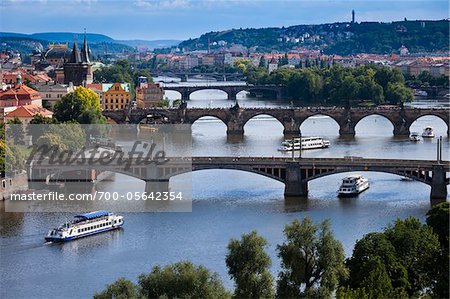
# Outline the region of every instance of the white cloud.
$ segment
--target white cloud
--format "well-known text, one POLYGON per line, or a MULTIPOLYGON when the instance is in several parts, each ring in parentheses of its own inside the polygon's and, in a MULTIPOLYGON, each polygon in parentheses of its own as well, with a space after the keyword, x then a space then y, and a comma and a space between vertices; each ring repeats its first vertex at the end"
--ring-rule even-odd
POLYGON ((137 7, 141 8, 158 10, 159 9, 175 9, 188 8, 192 7, 191 2, 187 0, 136 0, 134 3, 137 7))

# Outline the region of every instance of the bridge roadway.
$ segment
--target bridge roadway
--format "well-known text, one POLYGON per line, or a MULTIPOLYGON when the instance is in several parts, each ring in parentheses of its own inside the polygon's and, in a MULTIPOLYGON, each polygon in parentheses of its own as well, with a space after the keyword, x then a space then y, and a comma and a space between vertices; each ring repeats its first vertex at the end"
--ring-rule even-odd
POLYGON ((410 127, 414 121, 423 116, 432 115, 442 119, 447 125, 447 135, 449 135, 449 117, 450 110, 443 108, 418 108, 383 106, 371 108, 314 107, 287 107, 267 108, 263 107, 255 108, 242 108, 236 105, 234 107, 228 108, 188 108, 184 107, 171 109, 157 108, 123 110, 107 111, 103 111, 104 116, 118 123, 130 122, 136 124, 147 118, 148 115, 166 117, 169 123, 178 124, 192 124, 200 118, 207 116, 218 118, 227 126, 227 134, 232 135, 244 135, 244 125, 254 117, 260 115, 268 115, 273 117, 279 121, 283 126, 285 135, 298 135, 300 132, 300 127, 303 122, 311 116, 322 115, 331 117, 339 126, 339 135, 355 135, 355 128, 359 121, 368 116, 373 115, 378 115, 387 118, 392 124, 394 129, 393 132, 394 136, 410 135, 410 127))
POLYGON ((192 158, 169 158, 167 163, 157 165, 140 163, 131 160, 131 168, 125 169, 121 163, 103 163, 84 165, 76 160, 70 165, 59 166, 55 165, 49 165, 46 160, 34 161, 28 167, 28 176, 30 180, 44 181, 48 176, 81 169, 93 169, 121 173, 146 181, 146 191, 158 189, 168 190, 170 178, 177 175, 194 171, 212 169, 227 169, 244 171, 259 174, 276 180, 285 184, 285 197, 306 197, 308 193, 308 182, 317 178, 338 173, 358 171, 369 171, 389 173, 407 177, 431 186, 430 199, 435 200, 445 200, 447 196, 447 186, 450 181, 447 175, 450 171, 450 161, 416 160, 386 159, 369 159, 358 157, 332 158, 296 158, 260 157, 194 157, 192 158))
POLYGON ((221 90, 227 93, 227 98, 230 100, 236 100, 238 92, 245 91, 264 94, 270 97, 278 99, 284 98, 288 98, 286 87, 282 85, 258 85, 246 84, 244 81, 239 83, 231 84, 216 83, 218 84, 211 83, 205 84, 195 84, 190 85, 182 84, 164 84, 163 89, 165 90, 178 91, 181 95, 181 100, 186 101, 190 99, 190 95, 194 92, 202 90, 221 90))

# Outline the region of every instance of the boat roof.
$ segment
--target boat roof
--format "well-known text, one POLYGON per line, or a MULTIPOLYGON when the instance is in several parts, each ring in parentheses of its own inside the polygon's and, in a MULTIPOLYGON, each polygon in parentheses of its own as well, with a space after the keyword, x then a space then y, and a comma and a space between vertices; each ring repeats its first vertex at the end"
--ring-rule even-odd
POLYGON ((349 179, 362 177, 362 175, 358 174, 353 174, 349 175, 343 179, 349 179))
POLYGON ((111 213, 108 211, 102 210, 100 211, 96 211, 88 213, 76 215, 75 218, 87 219, 88 220, 100 217, 109 215, 111 213))

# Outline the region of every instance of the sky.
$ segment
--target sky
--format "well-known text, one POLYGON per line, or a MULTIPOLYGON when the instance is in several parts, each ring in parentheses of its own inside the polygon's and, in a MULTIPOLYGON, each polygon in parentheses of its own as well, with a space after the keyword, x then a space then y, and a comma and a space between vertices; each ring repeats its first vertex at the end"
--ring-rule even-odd
POLYGON ((25 33, 48 32, 83 32, 85 27, 87 32, 105 34, 115 39, 174 39, 181 40, 197 37, 206 32, 226 30, 234 28, 248 28, 277 27, 304 24, 315 24, 350 21, 352 8, 356 13, 356 21, 378 21, 387 22, 408 19, 445 19, 449 17, 449 2, 438 0, 405 0, 397 1, 367 0, 363 1, 329 0, 222 0, 0 0, 0 31, 25 33))

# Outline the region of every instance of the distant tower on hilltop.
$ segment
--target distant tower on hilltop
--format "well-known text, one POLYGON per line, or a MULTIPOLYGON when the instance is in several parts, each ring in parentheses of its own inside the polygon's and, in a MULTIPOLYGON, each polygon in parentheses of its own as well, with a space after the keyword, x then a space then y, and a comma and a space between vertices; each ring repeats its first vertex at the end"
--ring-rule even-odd
POLYGON ((352 24, 355 23, 355 10, 352 10, 352 21, 351 22, 352 24))

